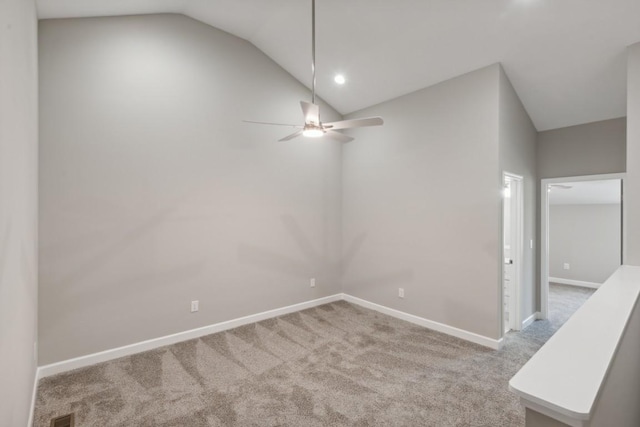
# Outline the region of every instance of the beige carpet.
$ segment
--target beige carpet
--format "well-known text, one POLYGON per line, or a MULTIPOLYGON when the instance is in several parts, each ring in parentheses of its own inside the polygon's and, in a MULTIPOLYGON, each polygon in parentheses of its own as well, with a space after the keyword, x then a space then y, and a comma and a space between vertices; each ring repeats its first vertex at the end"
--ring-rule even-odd
POLYGON ((515 396, 508 391, 507 382, 531 356, 592 292, 581 288, 553 285, 550 294, 551 315, 549 321, 537 321, 524 332, 507 336, 504 350, 495 351, 435 332, 344 302, 330 304, 128 357, 43 379, 39 385, 34 426, 49 426, 51 418, 75 411, 77 426, 477 426, 524 426, 524 412, 515 396))

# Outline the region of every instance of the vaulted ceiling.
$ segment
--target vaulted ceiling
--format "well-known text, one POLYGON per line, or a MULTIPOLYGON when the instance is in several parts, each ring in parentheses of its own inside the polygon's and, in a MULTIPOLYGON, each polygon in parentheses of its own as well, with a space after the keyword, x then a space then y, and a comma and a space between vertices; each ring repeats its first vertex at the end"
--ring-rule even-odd
MULTIPOLYGON (((640 0, 317 0, 317 93, 341 113, 346 114, 437 83, 500 61, 539 131, 617 117, 626 116, 626 46, 640 41, 640 0), (344 73, 348 82, 340 87, 332 81, 335 73, 344 73)), ((39 18, 107 16, 156 13, 181 13, 248 40, 304 84, 310 85, 310 20, 311 0, 37 0, 39 18)))

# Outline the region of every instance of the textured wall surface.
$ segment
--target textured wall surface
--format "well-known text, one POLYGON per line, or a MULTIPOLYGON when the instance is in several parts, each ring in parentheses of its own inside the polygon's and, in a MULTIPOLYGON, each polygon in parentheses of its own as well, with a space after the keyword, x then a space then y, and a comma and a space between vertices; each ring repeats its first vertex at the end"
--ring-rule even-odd
POLYGON ((624 190, 625 194, 624 207, 625 212, 624 219, 625 238, 624 263, 631 265, 640 265, 640 42, 628 47, 628 66, 627 77, 628 81, 627 106, 628 117, 627 122, 627 150, 626 163, 627 177, 624 190))
POLYGON ((593 175, 626 172, 626 118, 613 119, 541 132, 538 135, 538 150, 537 155, 539 179, 571 176, 593 175))
POLYGON ((504 72, 501 68, 500 79, 499 120, 499 151, 500 171, 512 173, 523 177, 523 205, 522 280, 520 286, 520 313, 521 321, 527 318, 537 311, 536 307, 538 290, 536 276, 538 271, 535 252, 537 245, 531 247, 530 242, 537 240, 536 226, 537 208, 536 197, 538 186, 536 160, 536 150, 537 132, 529 116, 504 72))
POLYGON ((621 204, 606 204, 582 205, 549 205, 549 277, 582 281, 602 284, 621 265, 621 204), (569 263, 570 269, 566 270, 562 267, 564 263, 569 263))
MULTIPOLYGON (((283 143, 276 140, 292 132, 290 128, 244 124, 241 119, 294 123, 303 121, 298 101, 311 99, 308 90, 248 42, 178 14, 109 18, 52 20, 40 22, 41 119, 40 188, 40 353, 42 365, 288 305, 339 292, 341 144, 302 138, 283 143), (200 300, 200 312, 190 314, 191 300, 200 300), (308 286, 312 276, 317 282, 315 289, 308 286)), ((329 108, 322 108, 325 121, 341 118, 329 108)))
POLYGON ((385 120, 385 127, 352 131, 357 139, 343 148, 343 239, 344 258, 343 284, 345 292, 363 299, 495 339, 499 337, 499 282, 501 189, 498 159, 498 103, 499 65, 494 65, 361 111, 357 115, 381 115, 385 120), (398 298, 398 288, 405 289, 405 299, 398 298))
POLYGON ((34 0, 9 0, 0 2, 0 427, 22 426, 27 425, 36 369, 35 350, 37 335, 37 136, 37 24, 34 0))

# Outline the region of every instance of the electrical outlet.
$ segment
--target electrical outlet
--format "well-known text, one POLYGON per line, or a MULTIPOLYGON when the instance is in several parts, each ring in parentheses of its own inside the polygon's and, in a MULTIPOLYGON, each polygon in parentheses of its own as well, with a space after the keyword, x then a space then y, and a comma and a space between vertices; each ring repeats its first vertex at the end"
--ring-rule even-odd
POLYGON ((199 311, 199 301, 197 300, 193 300, 195 301, 191 301, 191 312, 193 313, 199 311))
POLYGON ((398 297, 400 298, 404 298, 404 289, 402 288, 398 288, 398 297))
POLYGON ((530 239, 530 249, 533 249, 533 241, 534 240, 530 239))
POLYGON ((564 263, 563 265, 563 269, 565 270, 569 270, 570 268, 570 264, 568 263, 564 263))
POLYGON ((310 287, 313 288, 316 286, 316 280, 315 278, 311 278, 310 281, 310 287))

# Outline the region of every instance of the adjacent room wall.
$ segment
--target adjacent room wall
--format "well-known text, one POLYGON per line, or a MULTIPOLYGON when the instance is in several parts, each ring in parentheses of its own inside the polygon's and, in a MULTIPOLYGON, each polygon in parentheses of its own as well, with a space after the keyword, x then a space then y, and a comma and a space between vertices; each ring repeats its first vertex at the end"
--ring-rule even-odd
POLYGON ((619 118, 540 132, 538 133, 537 152, 538 175, 539 179, 573 176, 593 175, 626 172, 626 118, 619 118))
POLYGON ((10 0, 0 2, 0 426, 24 426, 28 423, 36 370, 35 347, 37 336, 37 143, 37 21, 34 0, 10 0))
MULTIPOLYGON (((524 206, 523 219, 523 281, 520 288, 520 313, 521 321, 526 319, 536 312, 536 302, 537 288, 535 279, 538 268, 536 263, 535 248, 531 243, 536 241, 536 221, 537 211, 536 196, 538 185, 536 165, 536 148, 537 132, 529 116, 512 86, 504 70, 500 66, 499 130, 499 151, 500 173, 505 172, 513 173, 523 177, 523 202, 524 206)), ((502 270, 502 263, 497 267, 502 270)))
MULTIPOLYGON (((300 138, 287 142, 276 142, 293 129, 243 124, 242 119, 295 123, 303 121, 299 101, 311 98, 308 90, 248 42, 181 15, 144 16, 40 21, 41 100, 40 209, 41 247, 40 258, 40 364, 47 364, 341 292, 339 273, 341 234, 341 143, 300 138), (190 314, 191 300, 200 300, 200 312, 190 314), (310 288, 311 277, 316 278, 317 287, 310 288)), ((322 116, 327 122, 341 117, 323 104, 322 116)))
POLYGON ((346 293, 379 304, 495 339, 499 338, 499 301, 501 189, 498 155, 498 114, 500 66, 493 65, 361 111, 351 116, 381 115, 385 121, 384 127, 361 129, 351 132, 357 139, 343 147, 343 288, 346 293), (398 288, 404 288, 405 298, 398 298, 398 288))
POLYGON ((601 284, 620 266, 621 234, 621 204, 576 204, 574 205, 549 205, 549 274, 551 278, 566 279, 601 284), (566 270, 562 267, 564 263, 569 263, 570 269, 566 270))
POLYGON ((627 177, 624 190, 625 194, 624 203, 625 215, 625 238, 624 263, 631 265, 640 265, 640 42, 628 47, 627 94, 627 152, 626 159, 627 177))

